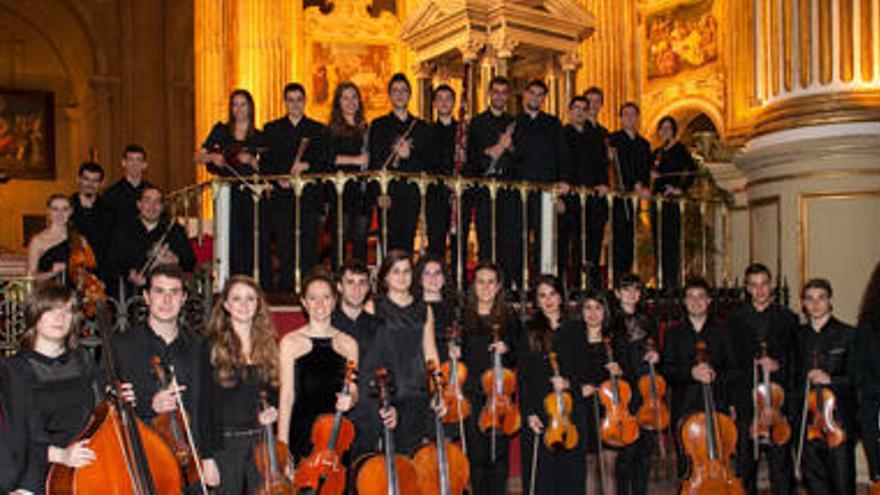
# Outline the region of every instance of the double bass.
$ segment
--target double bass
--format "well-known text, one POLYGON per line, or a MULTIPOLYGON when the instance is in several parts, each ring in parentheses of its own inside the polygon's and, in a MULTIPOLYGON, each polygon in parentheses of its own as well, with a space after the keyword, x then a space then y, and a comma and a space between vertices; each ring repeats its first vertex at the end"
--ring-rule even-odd
MULTIPOLYGON (((297 467, 295 483, 297 490, 309 490, 319 495, 340 495, 344 493, 346 485, 346 469, 340 459, 350 447, 355 437, 355 428, 351 421, 343 415, 342 411, 338 410, 333 413, 324 414, 317 417, 312 425, 311 438, 313 449, 309 456, 301 461, 297 467)), ((348 396, 358 367, 353 361, 349 361, 346 366, 342 395, 348 396)))
MULTIPOLYGON (((254 462, 261 477, 261 483, 256 490, 257 495, 292 495, 296 492, 293 483, 285 474, 282 467, 287 465, 289 456, 287 446, 276 438, 274 424, 262 425, 260 442, 255 446, 253 454, 254 462)), ((262 390, 259 394, 261 411, 266 411, 269 407, 266 390, 262 390)))
MULTIPOLYGON (((600 430, 601 440, 607 444, 616 447, 621 447, 632 444, 639 438, 639 425, 629 411, 629 403, 632 397, 632 391, 628 382, 619 378, 615 373, 610 373, 610 378, 601 384, 598 391, 599 397, 605 410, 605 415, 602 419, 600 430)), ((608 362, 614 362, 611 337, 606 335, 604 342, 608 362)))
POLYGON ((163 439, 137 417, 132 404, 122 398, 122 383, 116 370, 115 361, 104 314, 102 321, 102 340, 107 366, 108 383, 112 384, 115 391, 109 398, 97 406, 84 429, 72 443, 87 440, 89 448, 97 455, 92 463, 86 466, 75 468, 59 464, 51 464, 49 471, 45 491, 49 495, 62 495, 84 493, 106 493, 122 495, 169 495, 182 493, 183 487, 181 474, 176 458, 163 439))
MULTIPOLYGON (((384 452, 372 454, 356 461, 355 494, 360 495, 415 495, 419 493, 418 477, 416 468, 412 460, 395 452, 395 445, 392 431, 383 425, 383 440, 384 452)), ((382 408, 387 409, 391 407, 391 386, 389 369, 385 366, 378 366, 375 371, 373 385, 377 390, 382 408)))
MULTIPOLYGON (((690 415, 683 424, 680 432, 683 448, 690 461, 690 472, 682 484, 680 494, 685 495, 744 495, 745 491, 740 480, 735 476, 731 459, 735 451, 737 438, 736 426, 728 416, 716 411, 711 384, 702 383, 703 411, 690 415)), ((699 363, 707 363, 707 348, 705 342, 699 340, 696 345, 696 358, 699 363)))
MULTIPOLYGON (((491 431, 491 460, 495 462, 496 454, 497 435, 499 430, 506 435, 512 435, 518 431, 521 425, 521 417, 518 405, 512 396, 516 387, 516 376, 514 372, 502 366, 501 355, 496 344, 493 354, 493 367, 482 374, 481 379, 482 388, 487 397, 486 403, 481 412, 478 425, 481 432, 491 431)), ((500 340, 501 324, 495 323, 491 327, 494 341, 497 345, 500 340)))
POLYGON ((779 384, 771 382, 769 371, 760 366, 759 360, 768 355, 766 341, 762 341, 759 345, 759 353, 754 365, 753 374, 753 396, 754 418, 751 430, 754 448, 753 457, 758 460, 760 440, 766 440, 775 445, 783 445, 788 442, 791 435, 791 426, 781 411, 785 396, 784 389, 779 384))
MULTIPOLYGON (((573 400, 569 391, 555 390, 545 396, 544 407, 549 419, 547 428, 543 436, 545 446, 551 451, 560 448, 567 450, 572 450, 577 446, 579 438, 576 426, 571 419, 573 400)), ((547 356, 553 373, 553 378, 560 378, 560 374, 557 356, 556 352, 550 351, 547 356)))
MULTIPOLYGON (((469 483, 469 465, 468 460, 459 446, 446 440, 443 422, 439 414, 434 413, 435 442, 422 445, 414 454, 413 459, 418 475, 418 482, 420 493, 424 495, 461 495, 469 483)), ((438 402, 442 400, 443 381, 434 361, 428 361, 426 366, 428 377, 433 393, 433 401, 438 402)))

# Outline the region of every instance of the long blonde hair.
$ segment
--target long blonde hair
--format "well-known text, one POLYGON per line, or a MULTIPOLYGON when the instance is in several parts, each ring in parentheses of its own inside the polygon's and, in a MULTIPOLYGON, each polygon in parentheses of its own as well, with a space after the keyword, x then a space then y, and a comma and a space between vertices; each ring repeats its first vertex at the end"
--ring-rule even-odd
POLYGON ((279 349, 276 337, 275 327, 268 309, 264 293, 251 277, 240 275, 236 275, 228 279, 219 299, 215 303, 207 330, 207 334, 212 344, 211 351, 211 363, 214 369, 214 375, 218 384, 225 388, 233 388, 246 373, 247 362, 242 353, 241 341, 234 331, 229 313, 224 306, 233 287, 239 284, 245 285, 254 290, 257 296, 257 307, 251 327, 251 349, 250 358, 252 363, 257 366, 257 375, 261 382, 276 387, 278 386, 279 372, 279 349))

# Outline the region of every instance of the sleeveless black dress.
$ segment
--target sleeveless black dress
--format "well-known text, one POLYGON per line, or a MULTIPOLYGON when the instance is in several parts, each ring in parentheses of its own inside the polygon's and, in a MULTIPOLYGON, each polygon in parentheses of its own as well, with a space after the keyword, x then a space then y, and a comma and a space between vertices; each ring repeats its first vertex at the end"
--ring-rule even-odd
POLYGON ((335 411, 336 395, 342 388, 347 359, 333 349, 332 338, 324 338, 308 337, 313 345, 311 351, 296 360, 294 370, 295 400, 292 413, 289 440, 292 455, 298 460, 308 455, 311 450, 310 436, 313 422, 319 415, 335 411))
POLYGON ((67 264, 69 261, 71 252, 71 248, 69 239, 65 239, 49 248, 41 255, 38 261, 38 271, 43 272, 47 272, 51 270, 54 263, 58 263, 59 262, 67 264))

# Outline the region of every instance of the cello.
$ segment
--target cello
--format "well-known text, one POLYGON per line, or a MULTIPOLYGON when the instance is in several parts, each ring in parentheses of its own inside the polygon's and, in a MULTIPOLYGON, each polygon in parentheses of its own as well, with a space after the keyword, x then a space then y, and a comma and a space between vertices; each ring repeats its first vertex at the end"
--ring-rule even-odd
MULTIPOLYGON (((543 438, 546 448, 552 451, 560 447, 566 450, 572 450, 577 446, 579 438, 577 429, 571 418, 573 402, 571 394, 567 391, 555 390, 545 396, 544 407, 549 419, 549 424, 544 433, 543 438)), ((560 378, 559 366, 556 353, 550 350, 548 358, 554 378, 560 378)))
MULTIPOLYGON (((496 344, 493 354, 493 367, 482 374, 481 379, 482 388, 488 399, 480 414, 479 423, 479 428, 482 433, 491 430, 491 458, 494 463, 496 456, 496 439, 499 429, 506 435, 512 435, 518 431, 521 425, 521 418, 519 408, 512 396, 516 386, 516 373, 502 366, 501 355, 496 344)), ((495 323, 491 326, 494 344, 500 342, 501 324, 495 323)))
POLYGON ((759 360, 767 356, 767 341, 762 341, 759 345, 759 354, 755 362, 753 372, 753 396, 754 418, 751 429, 754 448, 753 454, 755 461, 759 457, 760 440, 769 440, 772 444, 781 445, 787 443, 791 435, 791 426, 780 410, 783 404, 785 395, 784 390, 779 384, 770 381, 770 373, 762 367, 759 374, 759 360))
MULTIPOLYGON (((319 495, 340 495, 344 493, 346 485, 346 469, 340 459, 350 447, 355 436, 355 429, 352 422, 344 416, 340 409, 334 412, 317 416, 312 426, 311 441, 314 447, 309 456, 301 461, 296 469, 295 486, 298 491, 308 490, 319 495)), ((346 366, 342 394, 348 396, 358 367, 353 361, 349 361, 346 366)))
MULTIPOLYGON (((288 465, 288 449, 283 443, 277 440, 273 424, 264 424, 262 429, 260 442, 255 446, 253 454, 254 462, 261 477, 261 482, 255 491, 259 495, 291 495, 295 493, 293 482, 284 474, 281 467, 288 465)), ((259 394, 261 411, 266 411, 269 407, 266 390, 262 390, 259 394)))
POLYGON ((106 302, 106 286, 93 272, 97 265, 95 256, 91 247, 86 243, 81 235, 71 230, 69 235, 71 242, 71 250, 68 262, 68 270, 70 278, 75 284, 77 292, 81 298, 82 310, 86 317, 91 318, 96 317, 97 305, 106 302))
POLYGON ((87 440, 90 449, 95 452, 96 458, 90 465, 76 468, 54 463, 50 466, 46 484, 46 494, 51 495, 62 495, 82 493, 102 493, 118 495, 170 495, 182 493, 183 488, 180 470, 175 456, 162 438, 138 418, 131 403, 123 399, 121 393, 122 383, 116 370, 113 352, 106 323, 108 315, 104 314, 102 335, 103 351, 106 357, 108 379, 116 393, 97 406, 84 429, 72 443, 87 440))
MULTIPOLYGON (((614 447, 621 447, 632 444, 639 438, 639 425, 629 411, 629 402, 632 397, 632 391, 629 383, 610 372, 610 378, 601 384, 598 391, 599 397, 605 409, 605 415, 602 421, 600 431, 602 441, 614 447)), ((606 335, 604 342, 608 362, 614 362, 611 337, 606 335)))
MULTIPOLYGON (((395 446, 392 431, 383 425, 383 438, 384 452, 372 454, 357 461, 355 491, 356 495, 417 495, 419 491, 417 470, 412 460, 405 456, 395 453, 395 446)), ((387 409, 391 407, 391 386, 389 369, 385 366, 378 366, 375 371, 373 386, 377 389, 382 409, 387 409)))
MULTIPOLYGON (((188 416, 178 395, 176 410, 159 414, 152 420, 152 426, 173 451, 181 470, 185 486, 199 485, 202 493, 207 495, 207 488, 204 482, 200 459, 192 437, 188 416)), ((161 389, 171 386, 177 387, 177 382, 173 372, 173 367, 169 366, 167 372, 159 357, 154 355, 150 360, 152 368, 161 389)))
MULTIPOLYGON (((736 428, 732 420, 726 415, 716 411, 711 384, 701 383, 703 399, 703 411, 691 414, 682 425, 680 433, 683 448, 690 461, 690 472, 682 484, 680 494, 685 495, 744 495, 745 491, 740 480, 734 474, 731 458, 735 451, 737 436, 736 428)), ((699 363, 707 363, 707 348, 705 342, 699 340, 696 345, 696 358, 699 363)))
MULTIPOLYGON (((413 459, 418 475, 418 484, 421 495, 461 495, 469 483, 469 465, 468 460, 459 446, 446 440, 443 422, 441 416, 435 413, 435 443, 428 443, 422 446, 415 452, 413 459)), ((431 360, 426 363, 428 377, 433 393, 433 401, 438 402, 443 400, 443 382, 435 362, 431 360)))

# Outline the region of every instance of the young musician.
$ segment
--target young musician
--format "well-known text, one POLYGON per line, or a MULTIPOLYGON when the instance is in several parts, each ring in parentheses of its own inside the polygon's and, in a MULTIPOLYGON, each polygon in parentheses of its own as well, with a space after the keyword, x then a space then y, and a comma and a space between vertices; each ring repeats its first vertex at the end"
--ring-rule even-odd
POLYGON ((359 363, 358 345, 354 338, 331 325, 331 317, 336 301, 335 286, 328 277, 318 274, 309 277, 303 285, 303 305, 309 319, 307 326, 285 335, 280 344, 281 380, 279 411, 278 438, 289 445, 291 453, 296 461, 308 456, 312 448, 310 437, 313 422, 319 415, 336 411, 348 412, 357 400, 358 395, 355 388, 347 395, 342 393, 347 362, 359 363))
POLYGON ((413 293, 415 297, 430 306, 434 316, 436 344, 441 363, 447 361, 449 356, 448 347, 449 343, 448 334, 448 329, 456 318, 456 304, 452 286, 448 283, 449 277, 445 266, 440 257, 428 254, 419 259, 415 272, 415 283, 413 289, 413 293))
POLYGON ((663 202, 663 213, 659 218, 654 210, 652 221, 655 243, 662 251, 660 258, 663 287, 679 287, 681 278, 680 269, 680 258, 681 214, 678 203, 671 200, 682 197, 693 183, 696 166, 688 150, 677 138, 677 123, 673 117, 665 116, 659 121, 657 133, 663 144, 654 151, 655 161, 652 173, 655 177, 652 193, 670 199, 663 202), (662 224, 658 232, 658 222, 662 224), (662 238, 658 240, 658 233, 662 238))
POLYGON ((136 202, 140 199, 143 189, 152 185, 142 177, 148 165, 146 149, 137 144, 130 144, 123 150, 121 163, 126 175, 108 187, 104 194, 104 198, 109 206, 113 211, 116 225, 127 222, 136 217, 138 213, 136 202))
MULTIPOLYGON (((430 162, 431 145, 429 128, 426 123, 408 112, 408 105, 411 95, 411 87, 409 81, 403 73, 396 73, 389 82, 387 90, 392 107, 391 112, 374 120, 371 124, 369 132, 369 170, 379 170, 386 166, 389 171, 422 172, 430 162)), ((387 225, 381 227, 387 230, 387 243, 386 250, 401 249, 412 253, 414 239, 420 208, 420 200, 418 186, 414 183, 401 180, 394 180, 389 184, 387 194, 379 198, 379 207, 388 208, 387 225)))
MULTIPOLYGON (((649 374, 649 363, 658 364, 659 354, 656 349, 648 350, 646 346, 647 339, 652 339, 656 346, 658 342, 655 322, 640 308, 642 289, 641 280, 635 274, 622 274, 616 282, 615 295, 619 306, 613 323, 614 333, 620 336, 624 354, 620 359, 624 363, 626 375, 631 379, 630 383, 635 390, 638 382, 641 377, 649 374)), ((635 495, 643 495, 647 493, 651 458, 657 444, 657 433, 642 429, 637 441, 623 449, 617 463, 617 473, 618 485, 623 492, 635 495)), ((642 396, 636 392, 630 402, 630 411, 634 416, 642 404, 642 396)))
MULTIPOLYGON (((454 172, 457 122, 453 116, 453 112, 455 101, 455 92, 448 84, 442 84, 433 90, 433 105, 436 115, 436 120, 430 124, 432 151, 432 159, 426 168, 427 172, 434 175, 451 176, 454 172)), ((447 186, 440 184, 430 184, 427 191, 426 206, 427 232, 428 244, 427 251, 435 256, 444 257, 446 253, 447 237, 449 233, 451 216, 450 205, 450 191, 447 186)), ((458 254, 453 247, 452 253, 458 254)))
MULTIPOLYGON (((565 169, 570 162, 569 150, 566 144, 562 125, 558 118, 543 111, 542 107, 548 91, 547 85, 541 80, 536 79, 528 83, 523 94, 524 110, 516 119, 513 140, 515 148, 514 159, 515 179, 545 184, 559 182, 565 169)), ((498 210, 505 213, 498 217, 502 228, 516 235, 502 236, 501 251, 510 250, 514 266, 505 266, 505 272, 517 275, 522 275, 522 226, 522 218, 506 208, 498 210), (516 241, 510 244, 503 243, 505 239, 512 241, 515 237, 516 241)), ((542 223, 541 196, 539 192, 531 191, 528 196, 528 220, 529 230, 535 240, 534 247, 529 254, 534 258, 533 266, 538 266, 541 258, 541 240, 542 223)), ((519 191, 512 193, 519 197, 519 191)))
POLYGON ((69 198, 59 193, 54 193, 47 198, 46 202, 48 222, 48 227, 32 237, 28 245, 27 256, 27 275, 39 280, 43 280, 51 278, 61 278, 66 272, 71 252, 70 231, 69 221, 71 213, 71 203, 69 198))
MULTIPOLYGON (((523 486, 530 486, 532 476, 535 477, 535 494, 582 494, 585 486, 584 455, 581 442, 571 452, 560 448, 552 452, 544 446, 541 437, 549 424, 549 419, 543 403, 546 395, 553 392, 570 390, 577 377, 578 361, 568 350, 577 339, 578 330, 562 329, 567 320, 563 304, 561 283, 555 276, 543 275, 536 280, 534 305, 539 309, 526 325, 526 344, 520 349, 521 366, 519 372, 523 426, 528 432, 522 436, 523 486), (548 357, 549 352, 559 353, 560 377, 554 377, 548 357), (532 463, 535 448, 537 451, 537 460, 534 474, 532 463)), ((573 401, 572 421, 577 425, 583 424, 581 407, 574 405, 581 401, 573 401)))
POLYGON ((191 245, 182 226, 172 219, 164 218, 163 214, 164 206, 162 192, 157 188, 149 186, 143 188, 137 204, 139 214, 135 218, 120 222, 116 228, 111 249, 107 259, 108 280, 107 293, 115 297, 118 293, 118 282, 122 279, 128 296, 132 295, 135 288, 140 288, 146 284, 145 274, 151 266, 166 264, 178 265, 184 272, 190 272, 195 268, 196 259, 191 245))
POLYGON ((113 231, 113 226, 115 222, 113 211, 104 197, 99 194, 105 175, 104 169, 98 163, 90 162, 85 162, 80 165, 77 177, 78 191, 70 196, 72 211, 69 222, 86 240, 91 247, 96 258, 99 274, 104 263, 113 231))
MULTIPOLYGON (((616 189, 622 188, 622 192, 634 192, 641 196, 649 195, 650 173, 652 160, 650 143, 638 133, 640 113, 638 105, 632 102, 625 102, 620 109, 620 118, 622 129, 609 135, 611 158, 618 164, 614 171, 619 177, 614 185, 616 189)), ((635 255, 635 235, 634 231, 635 213, 634 208, 623 199, 617 198, 613 204, 613 255, 614 273, 627 273, 631 271, 635 255)))
MULTIPOLYGON (((123 381, 130 382, 139 398, 135 410, 142 420, 149 422, 159 414, 174 413, 181 401, 188 416, 195 449, 201 458, 201 469, 206 486, 219 486, 220 477, 212 449, 213 415, 211 365, 208 347, 195 330, 181 326, 179 316, 187 297, 183 272, 175 265, 159 264, 149 272, 142 294, 148 307, 148 316, 145 322, 113 337, 112 341, 118 374, 123 381), (163 366, 173 366, 178 386, 170 385, 161 389, 151 363, 154 357, 159 357, 163 366)), ((198 493, 198 486, 189 486, 186 493, 198 493)))
POLYGON ((601 287, 599 267, 604 229, 607 218, 607 202, 604 196, 608 191, 608 153, 606 147, 607 131, 597 120, 603 97, 600 88, 590 87, 584 96, 576 96, 569 102, 569 124, 565 126, 564 133, 571 160, 564 172, 564 178, 568 185, 594 188, 600 196, 592 195, 586 201, 586 259, 582 259, 581 216, 581 200, 579 195, 571 194, 563 196, 564 211, 560 219, 559 272, 569 282, 567 286, 580 288, 583 274, 583 262, 587 263, 587 275, 591 287, 601 287), (567 273, 570 266, 572 273, 567 273))
MULTIPOLYGON (((508 80, 500 76, 495 76, 490 81, 487 90, 488 109, 472 118, 468 129, 467 148, 467 158, 462 175, 471 178, 488 177, 511 178, 513 171, 513 119, 507 111, 510 87, 508 80)), ((471 216, 475 217, 479 261, 493 259, 493 252, 497 254, 496 259, 501 260, 506 259, 506 254, 499 249, 493 251, 492 238, 491 201, 487 188, 471 187, 462 194, 460 218, 458 224, 462 239, 468 239, 471 216)), ((521 272, 521 266, 514 268, 521 272)), ((505 267, 511 264, 505 261, 505 267)))
POLYGON ((872 273, 861 301, 855 341, 855 350, 852 361, 856 377, 860 401, 858 411, 858 421, 862 442, 868 462, 871 483, 880 483, 880 429, 877 422, 880 417, 880 360, 875 359, 880 351, 880 263, 878 263, 872 273))
POLYGON ((8 493, 13 491, 19 468, 18 463, 19 459, 13 457, 12 446, 16 444, 20 431, 11 431, 8 423, 9 417, 8 397, 6 373, 6 360, 0 356, 0 493, 8 493))
POLYGON ((704 405, 701 383, 711 384, 716 406, 720 412, 728 413, 726 406, 730 398, 729 392, 736 375, 735 362, 731 340, 736 337, 715 318, 708 313, 712 301, 709 286, 705 279, 693 278, 685 284, 683 302, 687 316, 681 323, 669 328, 665 334, 661 363, 661 371, 670 389, 671 419, 670 423, 677 452, 679 480, 687 476, 688 466, 687 459, 680 441, 680 427, 690 414, 703 411, 704 405), (705 342, 708 354, 708 363, 697 364, 695 350, 697 342, 705 342))
MULTIPOLYGON (((758 360, 759 368, 768 370, 772 381, 782 386, 787 396, 797 396, 794 369, 797 360, 795 339, 798 327, 797 316, 773 300, 772 277, 768 268, 760 263, 753 263, 745 271, 745 287, 750 300, 746 308, 732 315, 728 322, 737 359, 736 366, 737 384, 734 388, 732 400, 735 407, 738 433, 737 473, 749 493, 755 493, 758 462, 754 459, 753 446, 750 432, 754 411, 752 391, 756 359, 762 342, 766 343, 768 356, 758 360)), ((788 445, 764 445, 760 450, 766 453, 770 468, 770 479, 774 494, 788 494, 791 488, 793 471, 792 456, 788 445)), ((786 401, 783 414, 790 418, 796 418, 798 406, 791 401, 786 401)))
POLYGON ((496 437, 496 454, 494 462, 491 457, 490 432, 481 432, 478 427, 479 416, 488 401, 481 384, 482 374, 493 368, 493 356, 496 349, 501 356, 503 368, 513 369, 516 365, 517 345, 521 337, 520 323, 514 311, 508 307, 503 290, 502 272, 494 263, 484 261, 475 266, 473 283, 468 287, 461 346, 452 345, 449 350, 450 354, 455 354, 468 369, 468 379, 464 384, 463 391, 471 406, 471 414, 465 421, 465 427, 471 482, 474 494, 503 495, 507 493, 507 476, 509 468, 509 437, 499 433, 496 437), (492 332, 492 324, 501 324, 500 339, 496 344, 492 332))
POLYGON ((378 403, 368 387, 376 368, 385 362, 382 344, 379 338, 380 319, 364 309, 370 290, 369 270, 363 262, 348 261, 339 268, 336 279, 339 301, 331 316, 331 325, 351 336, 357 341, 359 353, 358 372, 361 395, 350 414, 350 418, 355 425, 357 434, 351 449, 351 459, 355 460, 375 450, 381 436, 380 421, 388 428, 396 429, 397 416, 395 407, 380 411, 378 403))
MULTIPOLYGON (((267 148, 261 159, 261 173, 272 175, 304 174, 330 171, 326 158, 325 139, 326 130, 322 124, 305 116, 306 94, 305 88, 300 83, 289 83, 284 87, 283 96, 287 115, 264 124, 263 139, 267 148)), ((261 285, 266 289, 276 288, 284 292, 292 292, 294 288, 294 247, 295 204, 291 182, 282 180, 277 183, 269 200, 262 201, 260 263, 261 285), (272 277, 274 273, 270 247, 274 236, 280 268, 277 273, 280 278, 277 284, 273 284, 272 277)), ((308 273, 318 262, 318 240, 319 220, 323 202, 321 184, 310 184, 304 188, 299 202, 300 248, 300 259, 296 260, 302 274, 308 273)))
POLYGON ((5 363, 6 382, 3 393, 5 404, 4 424, 0 428, 8 433, 0 437, 14 463, 3 467, 14 493, 44 494, 50 462, 73 467, 86 466, 96 459, 95 452, 89 448, 87 441, 72 442, 85 426, 100 397, 97 369, 90 353, 78 345, 78 326, 74 306, 74 294, 70 289, 54 282, 49 282, 44 285, 38 285, 29 297, 25 313, 27 330, 24 334, 22 351, 5 363))
MULTIPOLYGON (((375 313, 382 321, 379 332, 379 339, 383 348, 383 357, 393 374, 396 392, 393 400, 398 413, 398 423, 395 432, 396 447, 402 452, 409 452, 419 445, 424 438, 431 436, 430 408, 425 363, 430 360, 439 363, 434 330, 434 314, 429 306, 412 295, 413 267, 409 254, 401 250, 391 250, 384 258, 378 277, 381 297, 375 301, 375 313)), ((442 405, 434 405, 436 409, 442 409, 442 405)))
POLYGON ((605 444, 600 438, 599 426, 604 413, 598 394, 599 386, 611 377, 612 372, 615 376, 623 377, 624 369, 617 360, 622 353, 619 335, 614 335, 611 323, 611 309, 603 292, 590 288, 581 298, 579 319, 572 323, 571 343, 562 347, 567 355, 578 363, 574 396, 584 410, 577 425, 586 459, 586 494, 591 495, 617 493, 617 479, 616 472, 619 449, 605 444), (609 361, 605 342, 605 338, 611 338, 615 361, 609 361))
POLYGON ((215 417, 213 433, 213 448, 222 481, 219 494, 241 495, 246 486, 248 493, 254 494, 262 481, 253 458, 254 448, 261 438, 261 427, 274 423, 278 415, 274 407, 261 411, 260 394, 264 390, 274 397, 279 381, 279 354, 275 330, 263 293, 253 279, 243 275, 237 275, 228 279, 218 300, 213 309, 207 331, 212 369, 212 398, 215 417))
MULTIPOLYGON (((367 123, 365 119, 361 95, 357 86, 349 81, 338 84, 334 94, 327 135, 328 158, 334 169, 349 172, 362 172, 366 170, 369 162, 369 156, 366 150, 367 123)), ((367 236, 375 194, 365 181, 347 181, 343 193, 343 243, 352 245, 350 258, 364 260, 367 256, 367 236)), ((348 259, 343 249, 343 260, 348 259)), ((332 209, 335 213, 336 201, 332 209)))
MULTIPOLYGON (((236 89, 229 96, 227 121, 215 123, 201 147, 195 154, 194 162, 207 164, 208 171, 224 177, 251 176, 259 171, 257 156, 262 134, 256 129, 254 119, 254 101, 252 95, 245 89, 236 89), (237 147, 238 153, 232 153, 237 147)), ((234 180, 230 184, 229 224, 230 228, 230 274, 253 274, 254 252, 253 239, 254 231, 254 203, 252 192, 242 183, 234 180)))
MULTIPOLYGON (((854 450, 856 440, 854 424, 856 399, 851 362, 854 353, 855 329, 837 320, 833 315, 831 284, 825 279, 811 279, 805 284, 801 294, 804 311, 809 322, 801 326, 798 336, 799 371, 796 382, 802 384, 808 381, 811 387, 822 386, 833 392, 836 399, 834 414, 834 419, 846 434, 846 441, 838 447, 832 447, 822 440, 804 440, 801 469, 805 486, 811 495, 856 493, 854 450)), ((792 398, 802 405, 804 398, 800 397, 792 398)), ((808 424, 812 419, 808 413, 808 424)))

